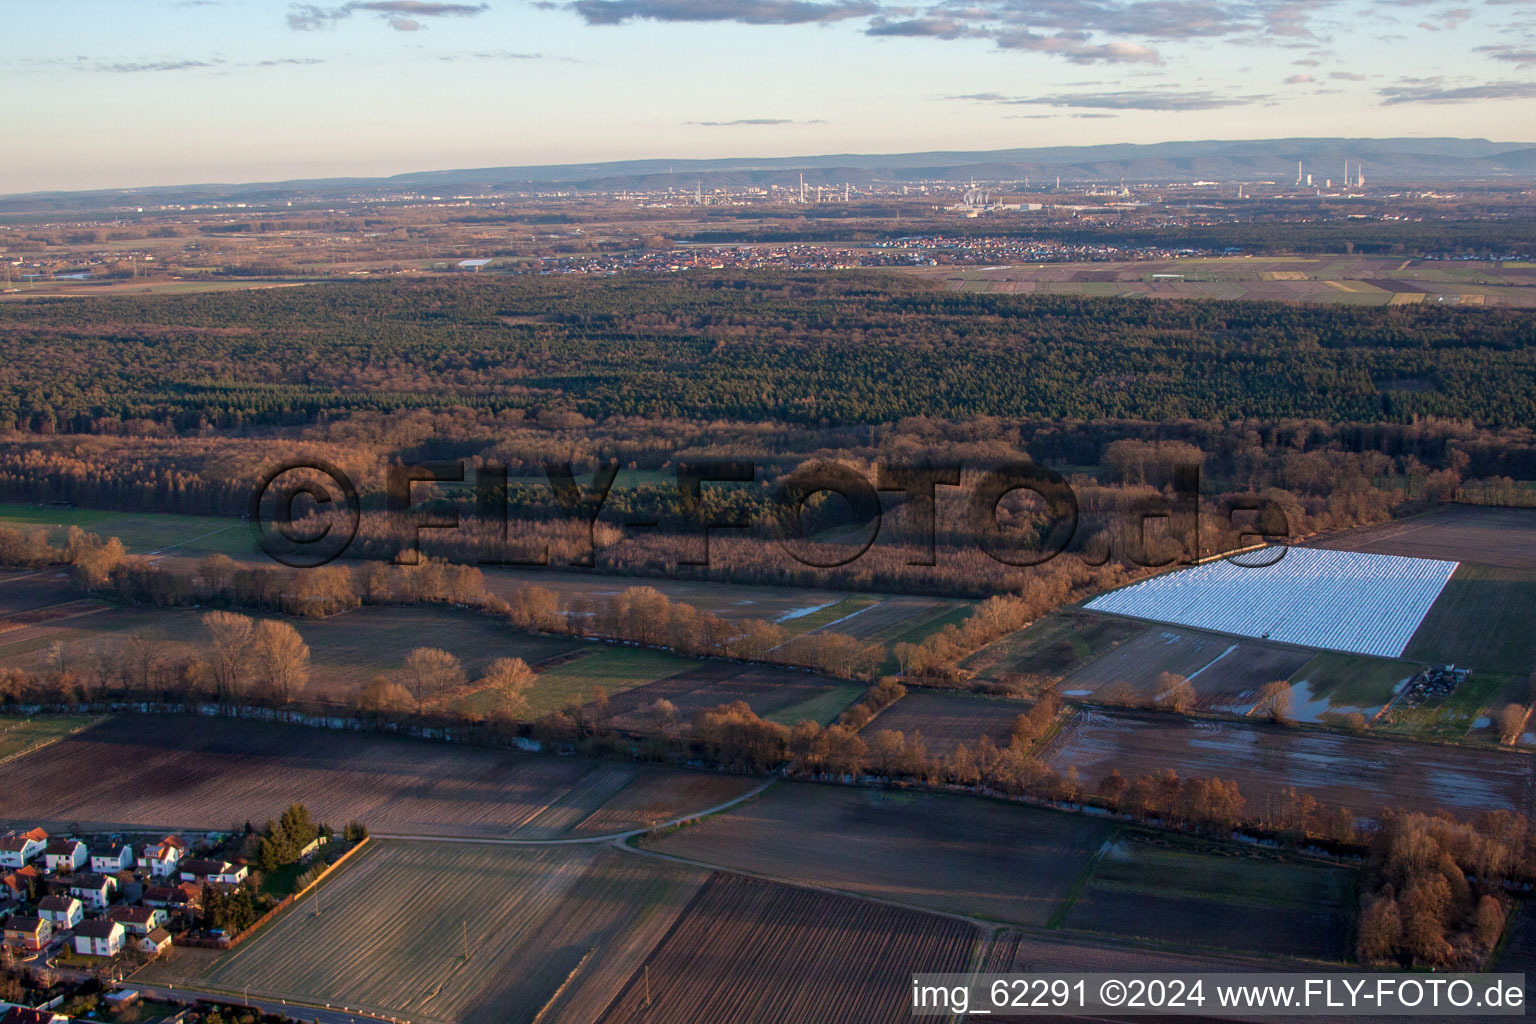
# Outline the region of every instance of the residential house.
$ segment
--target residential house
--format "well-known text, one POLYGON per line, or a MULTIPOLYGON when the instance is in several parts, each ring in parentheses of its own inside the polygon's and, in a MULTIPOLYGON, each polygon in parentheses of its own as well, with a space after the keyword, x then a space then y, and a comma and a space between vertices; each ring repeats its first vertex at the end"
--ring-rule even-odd
POLYGON ((4 940, 9 945, 30 950, 40 950, 47 945, 52 935, 52 926, 47 920, 37 917, 14 917, 5 923, 4 940))
POLYGON ((105 908, 116 891, 117 885, 115 876, 90 873, 82 873, 71 880, 68 892, 79 899, 88 907, 94 910, 105 908))
POLYGON ((30 864, 22 868, 11 871, 0 877, 0 886, 3 886, 3 893, 7 893, 15 897, 24 899, 28 898, 42 878, 41 872, 34 866, 30 864))
POLYGON ((90 868, 94 873, 113 874, 132 867, 134 862, 132 847, 122 843, 114 843, 109 847, 91 854, 90 859, 90 868))
POLYGON ((4 1013, 0 1017, 0 1024, 69 1024, 69 1017, 49 1009, 38 1009, 14 1005, 6 1008, 4 1013))
POLYGON ((172 936, 165 928, 159 927, 137 938, 136 946, 140 952, 153 956, 157 956, 171 947, 172 943, 172 936))
POLYGON ((50 872, 72 872, 84 866, 88 860, 88 850, 84 843, 73 839, 54 838, 48 841, 45 848, 45 869, 50 872))
POLYGON ((47 834, 43 832, 40 838, 36 833, 41 830, 34 830, 27 833, 14 834, 0 837, 0 867, 11 868, 21 868, 43 853, 47 840, 47 834))
POLYGON ((83 923, 74 929, 74 947, 76 952, 81 954, 106 957, 113 956, 122 951, 126 941, 126 931, 118 922, 101 919, 93 919, 83 923))
POLYGON ((21 900, 13 898, 0 898, 0 922, 22 913, 25 909, 25 903, 21 900))
POLYGON ((180 863, 180 877, 183 882, 227 884, 236 885, 245 880, 249 871, 245 864, 232 864, 226 861, 215 859, 187 859, 180 863))
POLYGON ((178 864, 185 851, 185 845, 178 837, 169 835, 155 843, 146 845, 141 852, 141 860, 151 877, 159 878, 170 877, 174 875, 178 864))
POLYGON ((38 915, 49 922, 56 931, 63 931, 74 927, 84 919, 84 907, 80 900, 72 896, 60 895, 51 895, 42 898, 38 903, 38 915))
POLYGON ((181 883, 173 886, 146 886, 143 893, 143 901, 146 906, 175 910, 201 907, 201 890, 193 883, 181 883))
POLYGON ((106 918, 122 925, 130 935, 143 936, 165 924, 166 918, 165 910, 157 907, 139 906, 113 908, 106 913, 106 918))

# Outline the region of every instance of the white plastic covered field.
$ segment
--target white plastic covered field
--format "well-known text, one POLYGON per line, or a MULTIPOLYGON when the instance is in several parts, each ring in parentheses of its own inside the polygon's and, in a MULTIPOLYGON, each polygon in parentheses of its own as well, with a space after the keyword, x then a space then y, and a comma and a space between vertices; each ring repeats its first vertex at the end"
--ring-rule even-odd
MULTIPOLYGON (((1092 610, 1344 652, 1390 657, 1398 657, 1460 563, 1448 561, 1293 547, 1271 567, 1247 567, 1225 560, 1167 573, 1094 599, 1085 606, 1092 610)), ((1256 562, 1273 558, 1273 551, 1240 556, 1243 561, 1256 562)))

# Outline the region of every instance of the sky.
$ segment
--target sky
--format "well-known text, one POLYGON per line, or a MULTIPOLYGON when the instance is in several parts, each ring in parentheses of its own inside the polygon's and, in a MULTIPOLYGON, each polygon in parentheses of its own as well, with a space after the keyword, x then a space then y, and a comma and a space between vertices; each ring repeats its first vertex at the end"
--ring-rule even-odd
POLYGON ((11 0, 5 6, 6 45, 0 51, 0 88, 8 99, 0 161, 0 193, 396 173, 418 170, 626 159, 910 152, 1204 139, 1449 136, 1518 141, 1536 137, 1536 0, 474 0, 325 0, 313 4, 238 0, 11 0))

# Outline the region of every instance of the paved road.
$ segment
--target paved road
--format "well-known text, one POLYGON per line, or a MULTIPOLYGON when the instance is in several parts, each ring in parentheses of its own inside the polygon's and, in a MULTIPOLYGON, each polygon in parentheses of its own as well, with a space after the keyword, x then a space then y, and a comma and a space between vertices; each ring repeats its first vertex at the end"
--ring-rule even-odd
POLYGON ((130 981, 123 984, 137 991, 144 997, 163 1001, 176 1002, 191 999, 205 998, 236 1005, 248 1005, 266 1012, 285 1015, 297 1020, 322 1024, 377 1024, 381 1021, 392 1021, 397 1019, 360 1012, 256 997, 250 997, 248 1004, 243 996, 184 987, 145 985, 130 981))

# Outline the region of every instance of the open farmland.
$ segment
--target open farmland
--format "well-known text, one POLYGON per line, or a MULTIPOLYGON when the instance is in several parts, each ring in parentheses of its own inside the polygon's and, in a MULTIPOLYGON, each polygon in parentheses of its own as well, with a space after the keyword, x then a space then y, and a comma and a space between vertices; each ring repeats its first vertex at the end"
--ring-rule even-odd
POLYGON ((838 591, 642 577, 629 577, 555 569, 519 568, 488 566, 483 569, 487 589, 505 598, 519 586, 532 585, 555 591, 565 604, 581 599, 616 595, 629 587, 652 587, 670 598, 725 618, 753 618, 777 621, 832 605, 856 595, 838 591))
POLYGON ((1425 513, 1379 525, 1332 535, 1309 545, 1324 548, 1475 563, 1512 569, 1536 570, 1536 510, 1462 505, 1444 505, 1425 513))
POLYGON ((1370 722, 1419 670, 1420 666, 1411 662, 1323 651, 1297 669, 1288 679, 1292 684, 1290 716, 1298 721, 1309 722, 1324 721, 1330 716, 1359 712, 1370 722))
POLYGON ((672 703, 684 721, 698 712, 736 701, 745 701, 757 715, 791 725, 807 717, 826 724, 858 697, 864 687, 793 669, 713 660, 699 663, 661 679, 614 696, 609 705, 615 724, 622 728, 643 729, 651 725, 644 712, 659 699, 672 703))
POLYGON ((963 972, 974 964, 983 935, 977 927, 955 919, 743 877, 720 874, 713 876, 680 920, 600 1019, 601 1024, 746 1024, 750 1022, 838 1021, 843 1024, 908 1020, 910 978, 913 972, 963 972))
POLYGON ((8 760, 64 738, 99 721, 99 717, 82 715, 64 715, 38 718, 0 718, 0 761, 8 760))
POLYGON ((1528 756, 1508 751, 1470 749, 1274 727, 1255 723, 1189 719, 1168 715, 1080 710, 1060 732, 1044 756, 1058 772, 1074 766, 1089 787, 1115 769, 1128 779, 1170 769, 1182 777, 1228 779, 1237 783, 1251 813, 1261 812, 1280 790, 1290 786, 1327 804, 1346 807, 1359 816, 1370 817, 1391 806, 1427 812, 1443 809, 1469 819, 1487 810, 1504 809, 1529 815, 1536 810, 1536 776, 1528 756))
POLYGON ((988 736, 999 748, 1008 746, 1014 720, 1030 708, 1028 702, 991 698, 961 693, 910 690, 900 700, 885 709, 864 728, 865 737, 880 730, 896 730, 909 737, 920 732, 931 755, 947 755, 962 743, 973 750, 982 736, 988 736))
POLYGON ((51 828, 219 828, 274 817, 293 800, 305 803, 319 822, 364 821, 374 832, 437 836, 548 838, 623 830, 706 809, 749 790, 754 779, 507 752, 244 720, 165 715, 118 717, 0 766, 0 788, 13 795, 4 808, 10 822, 40 822, 51 828), (604 806, 618 799, 625 813, 603 814, 604 806))
POLYGON ((1380 306, 1419 303, 1536 307, 1536 276, 1529 268, 1509 263, 1468 266, 1429 261, 1350 255, 1266 257, 1201 257, 1127 262, 1041 263, 959 269, 948 267, 905 271, 927 277, 940 277, 951 290, 1033 295, 1082 295, 1174 299, 1273 301, 1380 306))
POLYGON ((1346 959, 1354 895, 1354 872, 1345 869, 1257 856, 1248 851, 1223 855, 1204 848, 1197 853, 1176 843, 1155 843, 1151 836, 1123 836, 1107 843, 1095 859, 1085 886, 1059 918, 1063 927, 1183 946, 1335 960, 1346 959))
POLYGON ((1097 819, 956 795, 874 791, 782 781, 757 798, 671 834, 643 840, 645 848, 719 866, 894 900, 912 906, 1033 925, 1044 924, 1071 886, 1087 857, 1110 835, 1111 826, 1097 819))
POLYGON ((704 870, 598 847, 538 848, 374 841, 321 888, 319 914, 310 900, 296 905, 255 939, 228 954, 200 979, 211 986, 259 995, 339 1004, 432 1024, 474 1024, 593 1019, 609 1003, 709 876, 704 870))
POLYGON ((1134 698, 1147 702, 1160 695, 1155 681, 1164 672, 1187 677, 1193 686, 1201 709, 1246 714, 1255 702, 1259 688, 1268 681, 1287 678, 1311 659, 1313 651, 1259 640, 1243 640, 1200 630, 1154 626, 1068 676, 1060 688, 1067 697, 1134 698))
POLYGON ((611 697, 694 668, 699 662, 666 652, 627 646, 589 643, 579 648, 580 656, 559 663, 539 673, 528 695, 528 717, 537 717, 575 703, 579 704, 592 700, 596 687, 602 687, 611 697))
POLYGON ((1536 570, 1514 569, 1465 563, 1459 568, 1417 630, 1403 656, 1433 663, 1453 663, 1481 670, 1525 675, 1536 669, 1536 631, 1531 628, 1536 619, 1536 570))
POLYGON ((1094 610, 1306 646, 1387 657, 1398 657, 1457 567, 1451 562, 1293 547, 1274 550, 1277 555, 1259 551, 1237 563, 1226 559, 1163 574, 1091 600, 1086 606, 1094 610))
POLYGON ((1141 633, 1143 625, 1115 615, 1101 615, 1075 610, 1063 610, 1054 613, 982 649, 961 662, 961 667, 986 680, 1001 681, 1017 676, 1044 683, 1058 682, 1088 663, 1141 633))
MULTIPOLYGON (((576 638, 546 636, 519 631, 487 615, 443 606, 426 605, 414 607, 364 607, 320 620, 288 620, 311 648, 311 673, 305 695, 342 700, 359 690, 373 675, 398 670, 415 647, 443 647, 460 660, 472 681, 492 659, 517 656, 532 664, 586 646, 576 638)), ((0 664, 34 668, 41 664, 52 642, 76 645, 99 639, 121 639, 136 631, 158 636, 171 652, 204 646, 207 636, 198 610, 95 605, 105 610, 82 617, 76 616, 20 630, 0 631, 0 664)))
POLYGON ((130 512, 75 508, 58 508, 16 504, 0 504, 0 526, 46 529, 57 544, 71 526, 104 538, 117 537, 131 553, 140 555, 174 551, 182 555, 227 554, 231 556, 253 556, 260 553, 248 523, 241 519, 148 512, 130 512))

